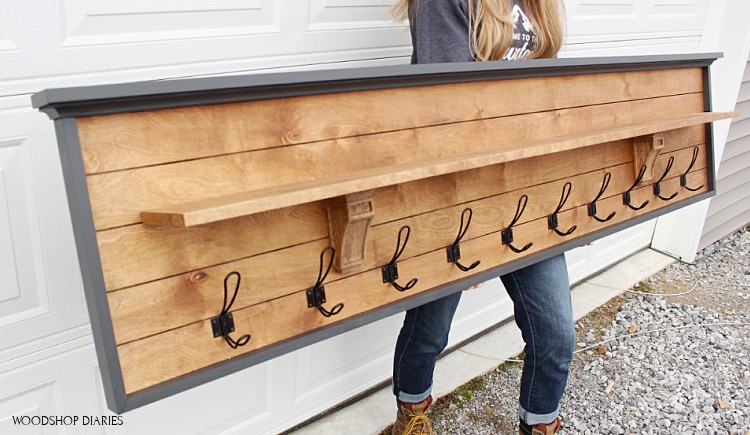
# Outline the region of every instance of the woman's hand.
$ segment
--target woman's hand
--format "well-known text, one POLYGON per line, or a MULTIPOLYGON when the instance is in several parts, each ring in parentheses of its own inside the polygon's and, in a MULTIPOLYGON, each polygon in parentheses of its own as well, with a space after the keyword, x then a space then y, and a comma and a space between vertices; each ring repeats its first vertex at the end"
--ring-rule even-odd
POLYGON ((480 288, 485 284, 482 282, 469 287, 463 290, 463 291, 467 291, 476 289, 480 288))

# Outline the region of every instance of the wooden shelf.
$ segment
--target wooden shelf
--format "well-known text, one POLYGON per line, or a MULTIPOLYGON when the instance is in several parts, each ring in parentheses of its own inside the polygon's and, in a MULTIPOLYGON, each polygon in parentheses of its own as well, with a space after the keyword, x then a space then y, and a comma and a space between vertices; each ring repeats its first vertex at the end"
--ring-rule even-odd
POLYGON ((702 112, 632 125, 621 126, 580 134, 548 139, 522 144, 513 144, 494 149, 460 155, 379 167, 281 186, 168 206, 140 212, 143 224, 186 228, 296 205, 323 200, 441 175, 463 171, 512 161, 620 140, 640 137, 738 116, 738 112, 702 112))

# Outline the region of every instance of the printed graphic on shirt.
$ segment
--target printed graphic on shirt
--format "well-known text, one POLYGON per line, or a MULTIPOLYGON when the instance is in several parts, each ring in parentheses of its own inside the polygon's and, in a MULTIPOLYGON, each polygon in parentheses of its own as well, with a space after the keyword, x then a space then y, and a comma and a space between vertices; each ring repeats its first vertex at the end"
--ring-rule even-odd
POLYGON ((511 14, 514 24, 514 30, 513 39, 510 47, 502 59, 506 60, 513 60, 526 58, 534 48, 536 37, 530 20, 523 9, 522 0, 513 0, 511 14))

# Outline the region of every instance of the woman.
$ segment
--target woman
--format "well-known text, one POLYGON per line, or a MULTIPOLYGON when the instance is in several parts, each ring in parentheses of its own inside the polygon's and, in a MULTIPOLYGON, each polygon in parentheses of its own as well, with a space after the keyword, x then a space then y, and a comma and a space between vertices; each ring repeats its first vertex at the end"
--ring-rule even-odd
MULTIPOLYGON (((398 16, 409 19, 413 46, 412 63, 430 63, 554 57, 562 44, 562 27, 557 0, 399 0, 395 10, 398 16)), ((559 255, 501 277, 514 305, 515 320, 526 344, 519 402, 520 434, 555 434, 560 427, 559 404, 567 381, 575 340, 570 292, 564 255, 559 255)), ((408 311, 396 345, 393 376, 393 389, 398 405, 397 419, 392 434, 432 434, 426 412, 432 401, 431 393, 433 372, 436 358, 446 346, 451 322, 461 295, 457 293, 408 311)))

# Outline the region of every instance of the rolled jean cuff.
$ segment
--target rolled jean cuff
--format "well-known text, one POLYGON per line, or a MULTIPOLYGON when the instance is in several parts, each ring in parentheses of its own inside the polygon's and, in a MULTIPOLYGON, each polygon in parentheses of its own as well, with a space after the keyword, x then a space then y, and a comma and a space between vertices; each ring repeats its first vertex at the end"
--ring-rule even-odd
POLYGON ((519 403, 519 415, 522 420, 527 424, 531 426, 538 424, 549 424, 557 418, 559 414, 559 405, 556 410, 551 413, 545 414, 536 414, 526 411, 519 403))
POLYGON ((426 392, 418 394, 412 394, 406 393, 402 391, 399 391, 396 396, 399 401, 407 403, 416 403, 421 402, 431 395, 432 387, 431 385, 426 392))

